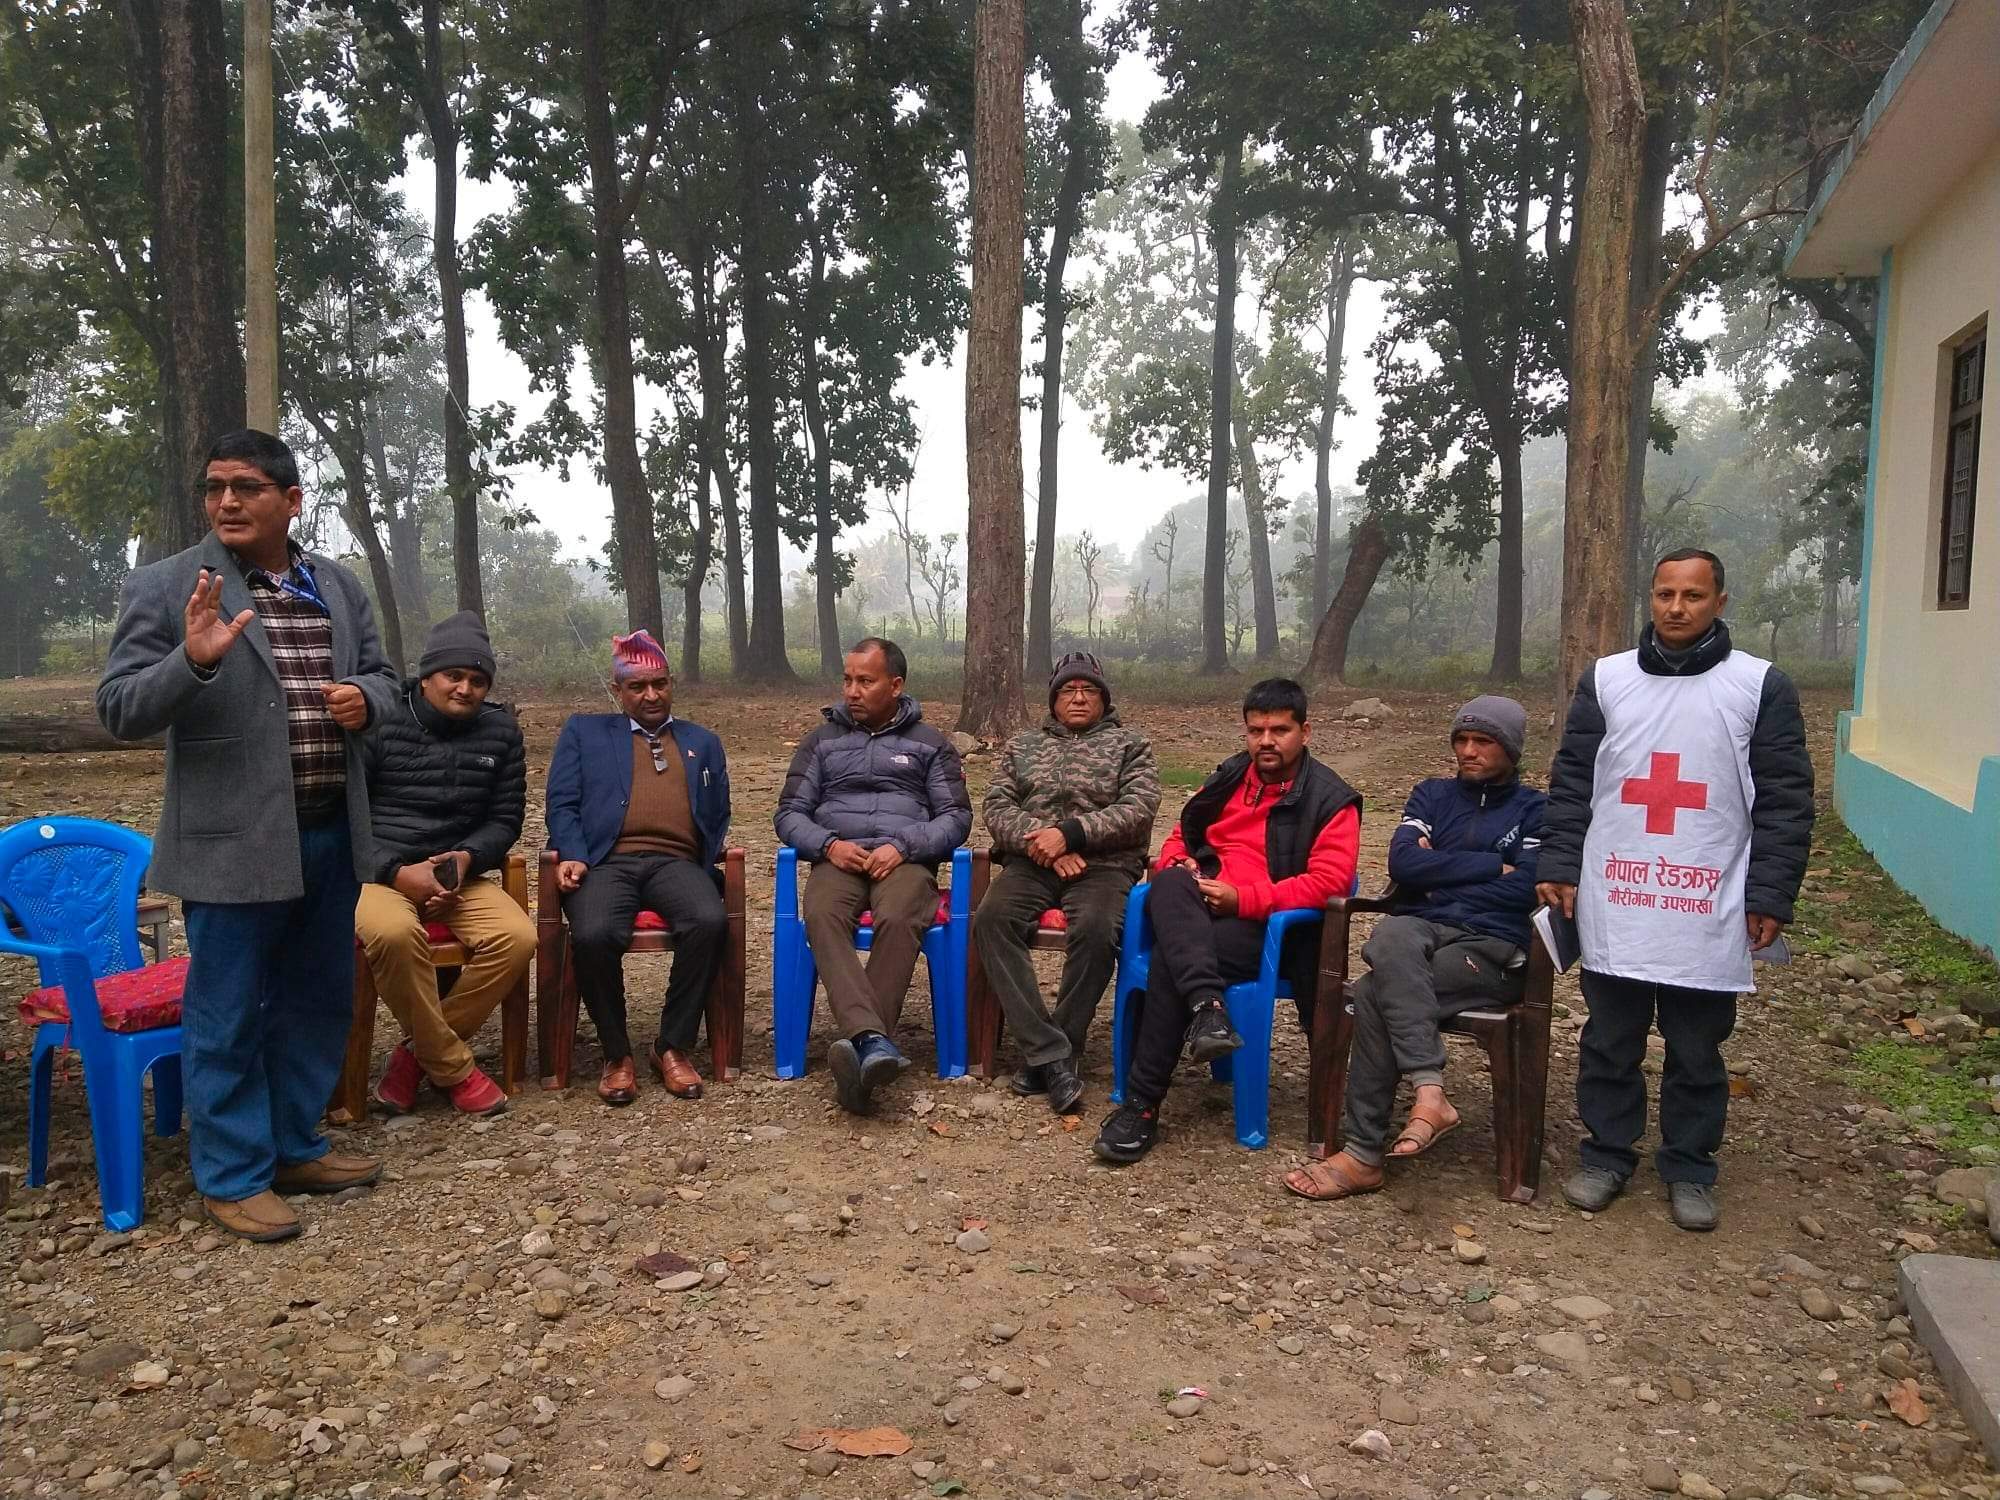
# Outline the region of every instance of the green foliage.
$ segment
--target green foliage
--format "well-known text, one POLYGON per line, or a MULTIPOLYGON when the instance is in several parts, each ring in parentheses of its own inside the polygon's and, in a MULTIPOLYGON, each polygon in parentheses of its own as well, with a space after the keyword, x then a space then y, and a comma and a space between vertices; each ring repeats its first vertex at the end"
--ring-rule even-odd
POLYGON ((119 526, 86 530, 49 503, 50 472, 78 442, 75 432, 65 425, 28 426, 0 413, 0 672, 20 676, 40 669, 48 634, 58 624, 87 617, 105 617, 115 611, 118 588, 125 574, 125 531, 119 526))
POLYGON ((1834 812, 1822 810, 1815 831, 1814 869, 1799 903, 1798 940, 1809 949, 1826 955, 1864 950, 1902 972, 1910 982, 1959 989, 2000 984, 2000 967, 1978 948, 1939 927, 1919 903, 1889 879, 1834 812), (1843 935, 1842 924, 1859 921, 1865 925, 1865 941, 1853 943, 1843 935))
POLYGON ((1885 1039, 1856 1047, 1846 1074, 1848 1082, 1859 1091, 1904 1114, 1912 1128, 1932 1133, 1943 1151, 1960 1154, 1974 1144, 1993 1145, 1993 1116, 1986 1107, 1994 1092, 1989 1079, 2000 1070, 2000 1043, 1984 1041, 1962 1056, 1934 1047, 1885 1039))

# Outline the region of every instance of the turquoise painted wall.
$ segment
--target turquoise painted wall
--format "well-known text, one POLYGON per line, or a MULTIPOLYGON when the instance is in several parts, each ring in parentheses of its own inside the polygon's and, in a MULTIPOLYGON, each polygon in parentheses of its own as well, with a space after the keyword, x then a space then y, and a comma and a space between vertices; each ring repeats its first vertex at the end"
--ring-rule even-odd
POLYGON ((1837 724, 1835 783, 1836 803, 1847 826, 1899 885, 1924 905, 1940 925, 2000 956, 2000 754, 1981 761, 1973 807, 1969 810, 1850 752, 1849 741, 1850 714, 1842 713, 1837 724))

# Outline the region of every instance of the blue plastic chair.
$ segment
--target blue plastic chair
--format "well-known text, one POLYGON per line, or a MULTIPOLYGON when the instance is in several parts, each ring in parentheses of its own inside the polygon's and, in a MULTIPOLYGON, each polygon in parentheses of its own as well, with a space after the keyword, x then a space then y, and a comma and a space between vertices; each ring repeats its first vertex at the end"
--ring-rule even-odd
MULTIPOLYGON (((774 889, 773 1033, 777 1076, 787 1079, 802 1077, 806 1071, 807 1042, 817 982, 817 966, 811 954, 801 908, 797 852, 787 846, 778 852, 774 889)), ((948 922, 934 922, 923 936, 922 947, 930 977, 939 1078, 961 1077, 967 1070, 967 976, 970 947, 972 851, 961 847, 952 855, 948 922)), ((866 952, 872 946, 873 927, 858 928, 854 946, 866 952)))
POLYGON ((161 1137, 175 1135, 180 1129, 182 1028, 178 1024, 137 1032, 113 1032, 104 1027, 95 981, 143 966, 135 918, 139 892, 151 858, 151 840, 130 829, 96 820, 50 816, 0 830, 0 900, 22 929, 19 937, 0 923, 0 950, 36 958, 43 986, 61 985, 71 1020, 38 1025, 31 1056, 29 1116, 30 1155, 28 1184, 37 1188, 46 1182, 54 1053, 72 1044, 82 1057, 104 1223, 113 1231, 133 1230, 143 1219, 144 1116, 143 1077, 150 1069, 154 1085, 154 1131, 161 1137))
MULTIPOLYGON (((1238 1143, 1246 1149, 1261 1150, 1268 1144, 1271 1040, 1277 1001, 1295 997, 1278 969, 1285 935, 1298 926, 1320 924, 1325 914, 1319 909, 1280 910, 1267 920, 1259 978, 1228 986, 1223 997, 1232 1025, 1245 1042, 1240 1049, 1209 1064, 1214 1081, 1232 1084, 1235 1132, 1238 1143)), ((1136 1034, 1139 1007, 1148 983, 1153 936, 1145 904, 1148 885, 1142 881, 1130 891, 1118 965, 1113 1020, 1113 1104, 1123 1104, 1128 1067, 1136 1034)))

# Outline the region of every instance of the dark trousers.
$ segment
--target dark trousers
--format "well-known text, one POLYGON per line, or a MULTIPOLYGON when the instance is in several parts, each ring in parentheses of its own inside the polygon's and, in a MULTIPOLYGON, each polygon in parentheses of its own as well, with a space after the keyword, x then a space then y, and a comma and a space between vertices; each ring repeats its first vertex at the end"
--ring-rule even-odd
POLYGON ((355 907, 361 889, 353 868, 351 831, 345 814, 300 829, 304 894, 295 900, 239 903, 183 902, 190 961, 183 1001, 183 1073, 191 1158, 197 1191, 216 1199, 241 1200, 270 1188, 276 1167, 317 1159, 329 1150, 317 1127, 341 1072, 352 1015, 355 907))
POLYGON ((622 960, 632 940, 634 922, 641 909, 656 912, 666 920, 674 938, 674 957, 657 1036, 656 1048, 687 1051, 695 1045, 706 996, 727 948, 728 922, 723 900, 711 871, 695 862, 659 854, 613 854, 587 871, 579 889, 562 896, 564 911, 570 927, 580 994, 595 1027, 606 1063, 632 1057, 622 960))
POLYGON ((1202 898, 1194 877, 1184 869, 1171 869, 1151 877, 1145 906, 1154 937, 1149 976, 1128 1071, 1126 1098, 1142 1108, 1157 1108, 1169 1090, 1194 1006, 1219 999, 1228 985, 1257 977, 1261 967, 1264 923, 1213 915, 1202 898))
POLYGON ((1729 1093, 1728 1073, 1720 1048, 1733 1031, 1737 1005, 1733 994, 1682 988, 1584 971, 1580 983, 1590 1013, 1579 1039, 1578 1112, 1588 1133, 1578 1152, 1583 1163, 1629 1177, 1637 1163, 1636 1144, 1646 1127, 1647 1093, 1642 1067, 1648 1033, 1656 1019, 1666 1046, 1660 1093, 1660 1146, 1654 1161, 1661 1181, 1713 1185, 1718 1174, 1714 1157, 1723 1139, 1729 1093))
POLYGON ((1355 985, 1353 1036, 1342 1123, 1343 1146, 1355 1159, 1374 1166, 1382 1162, 1399 1078, 1408 1076, 1413 1085, 1442 1084, 1446 1056, 1440 1021, 1481 1005, 1510 1003, 1521 995, 1521 979, 1505 967, 1520 951, 1510 942, 1415 916, 1388 916, 1376 924, 1362 952, 1370 967, 1355 985))
POLYGON ((813 868, 801 905, 811 953, 827 994, 829 1009, 842 1039, 872 1032, 894 1037, 925 935, 937 916, 939 892, 934 870, 921 865, 900 864, 880 881, 820 863, 813 868), (865 967, 853 943, 863 910, 871 912, 872 939, 865 967))
POLYGON ((1090 863, 1079 877, 1068 881, 1023 856, 1010 859, 986 892, 972 920, 972 937, 987 976, 1018 1042, 1024 1064, 1033 1067, 1081 1057, 1090 1024, 1117 962, 1126 901, 1136 875, 1130 870, 1090 863), (1067 924, 1064 960, 1053 1015, 1043 1002, 1028 946, 1043 912, 1060 906, 1067 924))

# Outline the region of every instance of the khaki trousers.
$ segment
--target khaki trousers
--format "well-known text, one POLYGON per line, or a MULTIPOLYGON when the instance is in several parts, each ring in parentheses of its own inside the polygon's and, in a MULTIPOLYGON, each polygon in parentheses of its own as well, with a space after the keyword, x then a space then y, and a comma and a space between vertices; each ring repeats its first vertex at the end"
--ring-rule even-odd
POLYGON ((415 905, 390 885, 363 884, 355 913, 355 928, 376 986, 432 1082, 443 1089, 454 1086, 471 1073, 475 1062, 466 1042, 525 973, 534 956, 536 937, 533 921, 494 877, 469 880, 444 920, 470 956, 448 996, 441 1001, 424 922, 415 905))
POLYGON ((835 1028, 844 1039, 869 1031, 893 1037, 921 949, 922 938, 935 917, 940 893, 934 873, 927 867, 903 863, 878 882, 822 863, 814 867, 801 902, 809 947, 826 991, 835 1028), (866 966, 852 944, 862 911, 872 910, 873 936, 866 966))

